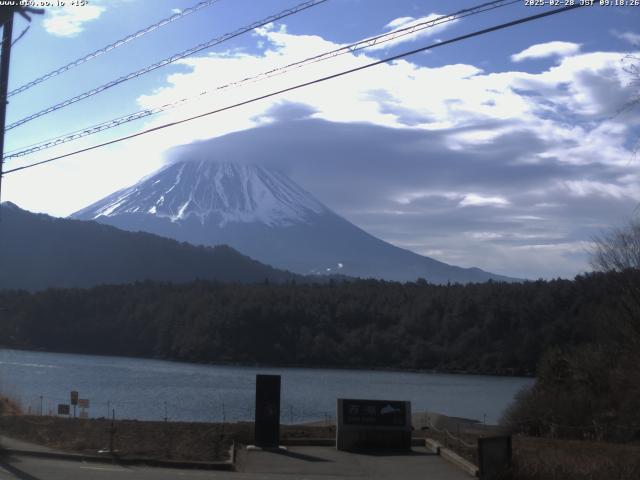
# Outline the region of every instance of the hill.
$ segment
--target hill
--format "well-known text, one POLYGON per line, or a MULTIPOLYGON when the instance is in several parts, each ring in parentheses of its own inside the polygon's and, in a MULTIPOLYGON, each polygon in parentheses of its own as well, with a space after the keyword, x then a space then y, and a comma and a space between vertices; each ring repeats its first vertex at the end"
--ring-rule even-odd
POLYGON ((54 287, 87 287, 103 284, 118 284, 147 280, 181 282, 199 279, 246 283, 268 281, 279 282, 302 278, 257 262, 227 246, 199 247, 150 234, 126 232, 110 226, 98 223, 56 218, 47 215, 30 213, 8 202, 2 205, 0 228, 0 289, 17 289, 38 290, 54 287))

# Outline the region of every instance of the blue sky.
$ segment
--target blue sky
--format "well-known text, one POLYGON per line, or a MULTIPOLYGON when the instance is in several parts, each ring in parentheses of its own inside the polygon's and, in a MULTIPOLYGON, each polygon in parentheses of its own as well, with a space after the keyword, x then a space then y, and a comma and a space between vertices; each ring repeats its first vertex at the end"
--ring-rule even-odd
MULTIPOLYGON (((527 278, 571 276, 588 269, 587 246, 593 235, 632 216, 640 198, 639 160, 633 149, 640 136, 639 110, 622 108, 639 93, 625 69, 640 50, 640 7, 597 7, 580 9, 412 56, 406 59, 96 151, 5 176, 2 197, 27 209, 63 217, 161 167, 167 150, 174 145, 246 131, 240 145, 227 138, 214 153, 222 160, 249 161, 281 168, 336 212, 378 237, 442 261, 527 278), (256 128, 271 125, 273 134, 267 142, 256 128), (308 138, 303 152, 293 135, 308 138)), ((7 132, 7 151, 125 114, 170 102, 432 16, 453 12, 482 2, 418 0, 332 0, 172 64, 7 132)), ((8 124, 125 74, 297 4, 290 0, 220 0, 215 4, 9 99, 8 124)), ((10 90, 197 2, 173 0, 94 0, 84 7, 50 8, 13 47, 10 90)), ((509 20, 543 11, 546 7, 524 7, 524 2, 433 28, 395 44, 343 56, 267 80, 213 94, 164 113, 23 158, 7 160, 6 168, 16 167, 168 122, 509 20)), ((20 18, 13 29, 18 34, 28 25, 20 18)))

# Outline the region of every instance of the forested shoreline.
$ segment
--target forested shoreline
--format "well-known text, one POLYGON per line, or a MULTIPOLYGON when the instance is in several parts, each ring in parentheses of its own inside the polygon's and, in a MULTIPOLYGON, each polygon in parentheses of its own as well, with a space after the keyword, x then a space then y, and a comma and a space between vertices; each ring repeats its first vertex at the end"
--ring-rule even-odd
POLYGON ((315 367, 368 368, 439 371, 507 375, 534 375, 542 353, 553 347, 568 348, 597 341, 600 320, 616 309, 617 290, 614 273, 592 273, 568 280, 436 286, 423 281, 405 284, 373 280, 332 281, 327 284, 268 283, 245 285, 199 281, 183 284, 148 282, 81 289, 52 289, 40 292, 0 291, 0 347, 64 352, 158 358, 192 362, 250 364, 315 367))

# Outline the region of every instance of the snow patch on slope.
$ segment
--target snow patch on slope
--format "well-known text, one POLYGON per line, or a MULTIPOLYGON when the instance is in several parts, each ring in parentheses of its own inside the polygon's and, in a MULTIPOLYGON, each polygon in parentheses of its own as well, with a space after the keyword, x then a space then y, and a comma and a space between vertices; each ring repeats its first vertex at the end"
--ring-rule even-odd
POLYGON ((183 221, 192 217, 197 218, 201 223, 214 222, 222 227, 228 223, 238 222, 243 223, 260 222, 270 226, 284 226, 308 221, 312 216, 328 212, 327 208, 281 172, 251 165, 219 162, 204 160, 174 163, 147 177, 134 186, 121 190, 102 200, 76 213, 71 217, 95 219, 125 214, 137 214, 168 218, 173 222, 183 221))

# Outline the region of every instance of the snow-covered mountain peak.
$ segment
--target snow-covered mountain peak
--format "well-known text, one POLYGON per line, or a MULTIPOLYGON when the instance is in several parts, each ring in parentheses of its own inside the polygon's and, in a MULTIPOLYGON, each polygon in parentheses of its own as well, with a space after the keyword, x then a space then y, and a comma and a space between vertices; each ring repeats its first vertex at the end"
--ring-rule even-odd
POLYGON ((311 216, 328 212, 327 208, 281 172, 254 165, 206 160, 191 160, 172 163, 130 187, 123 189, 76 213, 71 217, 85 219, 95 219, 130 214, 167 218, 176 223, 195 217, 202 223, 214 222, 221 227, 228 223, 245 223, 258 222, 271 226, 283 226, 299 223, 306 223, 311 216))

